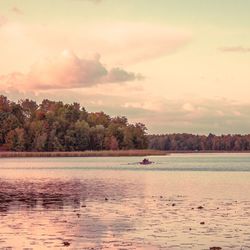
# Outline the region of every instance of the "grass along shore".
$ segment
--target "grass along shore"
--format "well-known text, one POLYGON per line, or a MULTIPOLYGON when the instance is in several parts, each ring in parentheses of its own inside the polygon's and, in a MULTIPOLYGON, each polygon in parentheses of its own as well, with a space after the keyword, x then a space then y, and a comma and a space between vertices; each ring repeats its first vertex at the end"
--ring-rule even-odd
POLYGON ((111 151, 92 151, 72 152, 11 152, 7 151, 3 152, 0 152, 0 158, 24 157, 113 157, 132 156, 145 156, 160 155, 164 155, 169 154, 165 151, 153 150, 121 150, 113 151, 109 150, 111 151))

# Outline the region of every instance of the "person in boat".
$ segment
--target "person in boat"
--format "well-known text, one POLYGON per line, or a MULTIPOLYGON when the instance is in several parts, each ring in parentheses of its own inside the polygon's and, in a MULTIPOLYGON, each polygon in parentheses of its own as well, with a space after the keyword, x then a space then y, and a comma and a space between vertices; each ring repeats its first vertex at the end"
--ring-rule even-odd
POLYGON ((140 164, 147 165, 147 164, 151 164, 153 162, 149 161, 150 160, 146 158, 145 157, 141 163, 140 161, 140 164))

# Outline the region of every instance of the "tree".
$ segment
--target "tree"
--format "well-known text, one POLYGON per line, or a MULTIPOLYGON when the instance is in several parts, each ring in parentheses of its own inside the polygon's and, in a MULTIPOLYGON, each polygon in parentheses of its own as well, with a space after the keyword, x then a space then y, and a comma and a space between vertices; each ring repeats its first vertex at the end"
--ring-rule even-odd
POLYGON ((22 99, 24 100, 20 100, 19 103, 22 109, 23 114, 24 116, 27 120, 34 119, 34 115, 36 110, 37 110, 38 106, 36 102, 28 99, 22 99))
POLYGON ((22 128, 17 128, 14 130, 9 131, 6 137, 6 142, 5 144, 7 149, 14 151, 25 151, 26 149, 26 134, 24 129, 22 128))
POLYGON ((145 125, 138 123, 134 125, 128 123, 127 117, 119 116, 113 118, 103 112, 88 113, 84 107, 77 103, 67 104, 46 99, 39 105, 34 101, 27 99, 21 100, 17 103, 9 101, 6 97, 0 95, 0 149, 5 149, 16 151, 70 151, 115 149, 139 149, 147 147, 147 138, 145 125))

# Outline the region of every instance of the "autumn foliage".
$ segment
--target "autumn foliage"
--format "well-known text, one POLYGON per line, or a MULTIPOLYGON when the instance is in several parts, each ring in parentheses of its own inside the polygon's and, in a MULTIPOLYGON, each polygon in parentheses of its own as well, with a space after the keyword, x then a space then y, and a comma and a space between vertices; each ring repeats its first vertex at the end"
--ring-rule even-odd
POLYGON ((132 124, 128 123, 127 118, 123 116, 111 117, 103 112, 98 112, 92 113, 87 111, 77 103, 70 104, 66 104, 59 102, 47 100, 43 100, 41 104, 38 104, 34 101, 27 99, 16 102, 10 101, 6 96, 0 96, 0 150, 5 151, 63 151, 107 150, 136 149, 143 149, 147 148, 147 142, 146 129, 145 125, 140 123, 132 124))

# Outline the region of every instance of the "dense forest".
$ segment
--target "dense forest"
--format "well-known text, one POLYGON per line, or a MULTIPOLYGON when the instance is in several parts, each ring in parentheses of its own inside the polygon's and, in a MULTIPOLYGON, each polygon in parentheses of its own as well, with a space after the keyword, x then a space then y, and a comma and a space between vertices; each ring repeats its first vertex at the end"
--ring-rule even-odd
POLYGON ((16 102, 10 101, 6 96, 0 96, 0 151, 72 151, 95 150, 141 149, 145 149, 148 145, 145 125, 140 123, 133 124, 129 124, 127 118, 123 116, 119 117, 112 117, 102 112, 88 112, 77 103, 69 104, 47 100, 43 100, 41 104, 38 104, 34 101, 27 99, 16 102))
POLYGON ((176 134, 156 135, 152 135, 148 136, 149 144, 149 148, 152 149, 172 151, 212 151, 210 150, 217 151, 243 151, 250 150, 250 135, 221 135, 219 136, 211 134, 207 136, 203 135, 196 135, 183 133, 181 134, 176 134))
POLYGON ((77 103, 69 104, 65 104, 62 102, 51 101, 46 99, 39 104, 34 101, 27 99, 16 102, 10 101, 6 96, 0 96, 0 151, 70 151, 99 150, 145 149, 147 148, 156 150, 175 151, 243 151, 250 150, 250 135, 217 135, 209 134, 208 136, 204 135, 196 135, 184 133, 180 134, 147 135, 145 125, 141 123, 129 124, 127 118, 123 116, 111 117, 103 112, 88 112, 77 103))

